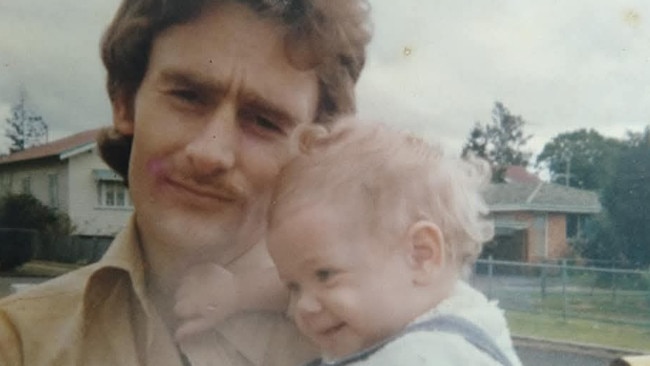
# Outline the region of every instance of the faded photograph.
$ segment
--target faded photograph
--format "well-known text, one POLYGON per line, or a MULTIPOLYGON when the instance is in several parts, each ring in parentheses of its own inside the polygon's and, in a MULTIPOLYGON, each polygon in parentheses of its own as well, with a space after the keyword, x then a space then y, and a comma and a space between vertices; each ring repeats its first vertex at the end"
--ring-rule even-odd
POLYGON ((436 365, 642 365, 650 361, 650 143, 650 4, 640 0, 576 1, 565 3, 501 0, 470 4, 441 0, 119 0, 86 2, 21 0, 0 3, 0 365, 436 365))

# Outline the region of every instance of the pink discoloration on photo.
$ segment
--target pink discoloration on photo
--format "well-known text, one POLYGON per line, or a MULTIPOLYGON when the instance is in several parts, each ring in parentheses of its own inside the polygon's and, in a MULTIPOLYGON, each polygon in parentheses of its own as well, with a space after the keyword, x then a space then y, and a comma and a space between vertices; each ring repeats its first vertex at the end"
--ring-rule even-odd
POLYGON ((148 161, 146 165, 147 169, 147 170, 151 175, 157 179, 164 177, 165 173, 165 164, 162 158, 152 158, 152 159, 148 161))

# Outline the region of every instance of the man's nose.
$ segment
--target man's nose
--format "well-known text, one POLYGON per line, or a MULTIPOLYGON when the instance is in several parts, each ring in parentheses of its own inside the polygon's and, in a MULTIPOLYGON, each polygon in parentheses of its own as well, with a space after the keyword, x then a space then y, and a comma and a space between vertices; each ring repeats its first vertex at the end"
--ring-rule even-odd
POLYGON ((189 162, 197 173, 204 174, 209 174, 232 168, 235 163, 238 146, 239 132, 235 112, 230 108, 223 106, 213 114, 197 132, 193 139, 186 147, 187 154, 189 162))

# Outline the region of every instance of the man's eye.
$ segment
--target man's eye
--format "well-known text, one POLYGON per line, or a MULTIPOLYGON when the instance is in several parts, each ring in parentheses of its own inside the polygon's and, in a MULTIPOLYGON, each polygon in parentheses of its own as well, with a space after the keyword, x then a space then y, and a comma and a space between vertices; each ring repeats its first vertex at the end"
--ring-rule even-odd
POLYGON ((282 130, 277 124, 270 120, 264 117, 260 116, 256 116, 254 120, 255 120, 255 124, 259 127, 264 129, 276 132, 282 132, 282 130))
POLYGON ((192 90, 188 89, 175 89, 170 92, 171 95, 176 98, 185 102, 194 103, 196 103, 200 101, 200 97, 198 93, 192 90))

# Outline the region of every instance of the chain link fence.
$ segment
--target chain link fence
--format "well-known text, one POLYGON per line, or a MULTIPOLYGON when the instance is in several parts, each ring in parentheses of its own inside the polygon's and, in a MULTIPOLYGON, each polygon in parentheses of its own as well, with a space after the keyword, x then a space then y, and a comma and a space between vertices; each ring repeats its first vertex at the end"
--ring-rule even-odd
POLYGON ((590 267, 569 265, 566 260, 548 263, 527 263, 482 259, 477 262, 470 282, 492 299, 498 299, 500 306, 506 310, 551 315, 565 319, 574 318, 610 323, 632 325, 650 329, 650 270, 634 270, 590 267))

